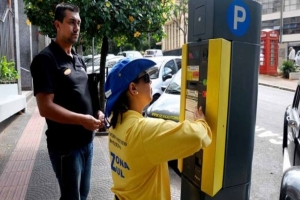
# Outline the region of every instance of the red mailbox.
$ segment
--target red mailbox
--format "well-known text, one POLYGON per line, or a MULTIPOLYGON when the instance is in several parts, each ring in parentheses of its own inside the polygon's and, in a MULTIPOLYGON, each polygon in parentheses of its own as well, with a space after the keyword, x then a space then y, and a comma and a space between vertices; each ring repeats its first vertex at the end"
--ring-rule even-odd
POLYGON ((260 62, 260 74, 277 75, 278 57, 278 41, 279 35, 277 31, 271 30, 264 30, 262 31, 261 32, 261 43, 260 62))

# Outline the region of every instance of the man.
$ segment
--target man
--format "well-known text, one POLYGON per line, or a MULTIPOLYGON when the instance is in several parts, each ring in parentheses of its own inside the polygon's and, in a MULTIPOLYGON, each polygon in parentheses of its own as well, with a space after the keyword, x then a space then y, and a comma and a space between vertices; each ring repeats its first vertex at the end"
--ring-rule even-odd
POLYGON ((293 47, 290 47, 289 50, 290 51, 289 56, 289 60, 293 62, 296 60, 294 60, 295 58, 295 51, 293 47))
POLYGON ((79 7, 70 4, 62 3, 57 5, 55 12, 55 19, 54 24, 57 34, 55 40, 52 40, 50 45, 40 52, 33 60, 31 66, 31 73, 33 78, 34 92, 39 110, 41 116, 46 118, 48 128, 46 132, 49 156, 61 190, 61 199, 83 200, 87 198, 89 192, 93 151, 93 141, 95 129, 104 128, 104 114, 100 111, 93 111, 92 105, 92 101, 88 85, 88 77, 86 73, 86 67, 81 57, 76 54, 71 46, 78 41, 81 20, 79 14, 79 7))

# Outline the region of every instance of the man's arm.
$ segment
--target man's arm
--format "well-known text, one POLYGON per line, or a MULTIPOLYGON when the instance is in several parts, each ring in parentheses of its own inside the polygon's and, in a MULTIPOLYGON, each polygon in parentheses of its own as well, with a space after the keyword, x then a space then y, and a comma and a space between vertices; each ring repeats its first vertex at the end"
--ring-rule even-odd
POLYGON ((93 131, 103 127, 104 123, 98 119, 95 119, 93 116, 76 113, 68 110, 58 105, 53 102, 54 96, 54 94, 42 93, 38 93, 36 96, 37 103, 39 110, 41 116, 56 122, 66 124, 72 124, 81 125, 85 127, 87 129, 93 131))

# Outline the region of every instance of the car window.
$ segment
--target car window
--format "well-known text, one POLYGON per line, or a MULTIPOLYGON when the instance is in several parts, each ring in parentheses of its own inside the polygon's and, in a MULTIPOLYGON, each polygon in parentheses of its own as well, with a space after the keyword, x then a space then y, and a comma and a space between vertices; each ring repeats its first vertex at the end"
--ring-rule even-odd
POLYGON ((181 70, 179 70, 169 84, 165 91, 165 93, 172 94, 180 94, 181 88, 181 70))
POLYGON ((177 68, 175 64, 174 60, 171 60, 167 62, 164 67, 164 74, 162 75, 165 75, 171 73, 173 75, 177 72, 177 68))
POLYGON ((176 65, 177 63, 178 70, 181 69, 181 59, 175 59, 176 65))
POLYGON ((299 117, 300 115, 300 104, 299 106, 300 100, 300 86, 297 86, 297 90, 296 90, 294 99, 293 106, 296 110, 297 109, 299 117))
POLYGON ((100 65, 100 59, 102 58, 98 57, 96 58, 94 58, 94 62, 93 61, 93 59, 89 60, 90 61, 85 64, 88 66, 92 66, 93 64, 94 63, 94 67, 96 65, 100 65))
POLYGON ((154 66, 157 67, 157 71, 156 69, 155 72, 149 77, 152 79, 157 79, 159 77, 159 73, 162 63, 162 61, 155 61, 156 65, 154 66))
POLYGON ((153 74, 150 75, 150 79, 157 79, 159 76, 159 70, 157 67, 156 69, 153 73, 153 74))
POLYGON ((146 50, 145 55, 154 55, 154 51, 147 51, 146 50))
POLYGON ((299 89, 300 86, 298 85, 294 95, 294 97, 292 106, 293 108, 298 106, 299 100, 299 93, 300 87, 299 89))

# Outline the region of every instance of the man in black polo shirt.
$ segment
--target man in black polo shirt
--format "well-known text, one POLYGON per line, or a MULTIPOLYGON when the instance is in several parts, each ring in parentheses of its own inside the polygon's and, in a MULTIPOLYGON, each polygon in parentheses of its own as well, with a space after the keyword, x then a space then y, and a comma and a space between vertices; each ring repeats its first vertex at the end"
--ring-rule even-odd
POLYGON ((88 84, 88 77, 86 73, 86 67, 81 57, 76 54, 72 49, 72 45, 77 42, 80 30, 80 25, 81 21, 78 7, 70 4, 63 3, 56 6, 54 24, 57 31, 56 39, 33 59, 31 66, 31 72, 33 79, 34 93, 41 116, 46 118, 48 129, 46 130, 48 150, 51 162, 60 186, 61 194, 61 199, 73 200, 76 199, 86 199, 89 193, 92 161, 93 153, 93 141, 95 129, 103 128, 104 124, 104 116, 102 112, 93 113, 92 102, 88 84))

